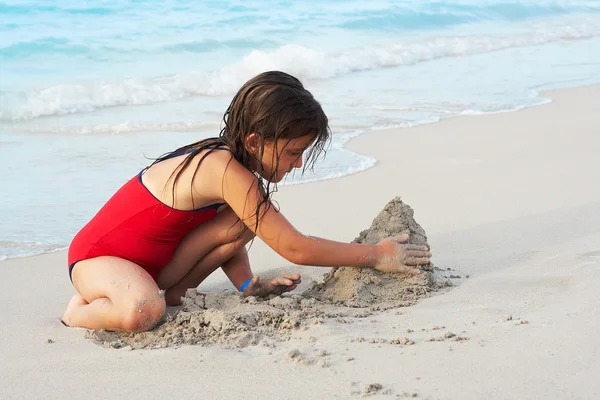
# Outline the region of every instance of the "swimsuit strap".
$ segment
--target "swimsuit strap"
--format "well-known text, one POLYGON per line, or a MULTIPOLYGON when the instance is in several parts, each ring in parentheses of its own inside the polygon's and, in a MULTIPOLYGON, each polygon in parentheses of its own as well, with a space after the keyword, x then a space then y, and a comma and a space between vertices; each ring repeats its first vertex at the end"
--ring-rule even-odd
MULTIPOLYGON (((192 152, 198 150, 196 149, 190 149, 182 151, 176 152, 175 152, 164 158, 167 159, 173 158, 178 156, 192 153, 192 152)), ((207 150, 218 150, 231 151, 230 149, 221 147, 217 147, 215 148, 207 148, 207 150)))
MULTIPOLYGON (((187 212, 195 212, 202 211, 208 209, 215 209, 221 207, 227 203, 217 203, 211 205, 196 209, 190 210, 178 210, 165 205, 170 208, 174 211, 187 212)), ((150 192, 150 191, 144 184, 142 180, 142 175, 146 169, 146 168, 138 172, 138 181, 150 195, 154 197, 159 203, 164 204, 150 192)), ((197 149, 189 149, 187 150, 173 153, 168 156, 162 160, 173 158, 181 155, 188 154, 196 150, 197 149)), ((231 151, 227 148, 218 147, 211 150, 222 150, 231 151)))

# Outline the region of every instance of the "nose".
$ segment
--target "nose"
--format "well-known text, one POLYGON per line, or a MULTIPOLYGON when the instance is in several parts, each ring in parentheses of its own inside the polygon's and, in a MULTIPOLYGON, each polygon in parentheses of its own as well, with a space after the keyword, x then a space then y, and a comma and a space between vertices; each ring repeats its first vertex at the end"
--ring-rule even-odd
POLYGON ((303 164, 303 158, 301 155, 295 162, 293 165, 294 168, 301 168, 303 164))

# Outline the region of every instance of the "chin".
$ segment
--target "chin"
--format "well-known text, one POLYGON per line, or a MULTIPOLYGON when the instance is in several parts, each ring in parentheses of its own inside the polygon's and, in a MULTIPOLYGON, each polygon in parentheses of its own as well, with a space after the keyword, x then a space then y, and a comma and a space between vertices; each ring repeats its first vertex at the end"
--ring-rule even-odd
POLYGON ((285 175, 281 176, 283 177, 277 177, 277 176, 270 180, 271 183, 278 183, 282 181, 284 179, 285 175))
POLYGON ((270 182, 271 183, 278 183, 282 181, 285 177, 288 174, 286 173, 282 175, 277 175, 273 177, 267 177, 262 174, 261 175, 262 178, 270 182))

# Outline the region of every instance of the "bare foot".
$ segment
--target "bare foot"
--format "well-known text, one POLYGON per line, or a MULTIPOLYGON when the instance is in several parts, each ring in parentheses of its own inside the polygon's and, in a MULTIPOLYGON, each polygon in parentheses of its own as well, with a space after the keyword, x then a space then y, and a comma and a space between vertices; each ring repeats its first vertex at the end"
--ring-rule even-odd
MULTIPOLYGON (((167 289, 164 294, 165 300, 167 306, 178 306, 182 304, 182 297, 185 297, 186 293, 186 291, 185 290, 182 294, 181 291, 176 291, 171 289, 167 289)), ((202 296, 206 296, 206 293, 202 292, 197 292, 196 290, 196 295, 202 296)))
POLYGON ((71 299, 68 304, 64 314, 61 321, 65 326, 71 326, 70 321, 71 321, 71 317, 74 311, 75 310, 80 307, 89 304, 79 293, 76 293, 71 299))
POLYGON ((167 306, 177 306, 182 304, 182 302, 181 298, 186 295, 184 291, 183 293, 179 290, 167 289, 165 292, 164 297, 165 295, 165 301, 167 306))

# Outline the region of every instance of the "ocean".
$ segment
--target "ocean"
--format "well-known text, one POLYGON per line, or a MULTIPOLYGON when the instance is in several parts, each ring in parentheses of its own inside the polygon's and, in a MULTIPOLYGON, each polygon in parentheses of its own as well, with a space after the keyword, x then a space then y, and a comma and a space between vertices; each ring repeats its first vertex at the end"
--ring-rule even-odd
POLYGON ((222 115, 235 91, 249 78, 266 70, 282 70, 297 76, 319 100, 330 119, 334 138, 326 158, 317 164, 314 172, 292 177, 283 184, 299 184, 313 180, 332 179, 372 167, 378 161, 343 149, 343 143, 353 136, 391 127, 410 127, 460 115, 506 112, 549 102, 539 94, 541 90, 600 83, 600 0, 452 0, 344 1, 340 0, 268 1, 212 1, 100 0, 93 2, 67 1, 0 1, 0 260, 67 248, 72 236, 88 221, 117 188, 154 158, 181 145, 218 134, 222 115))

